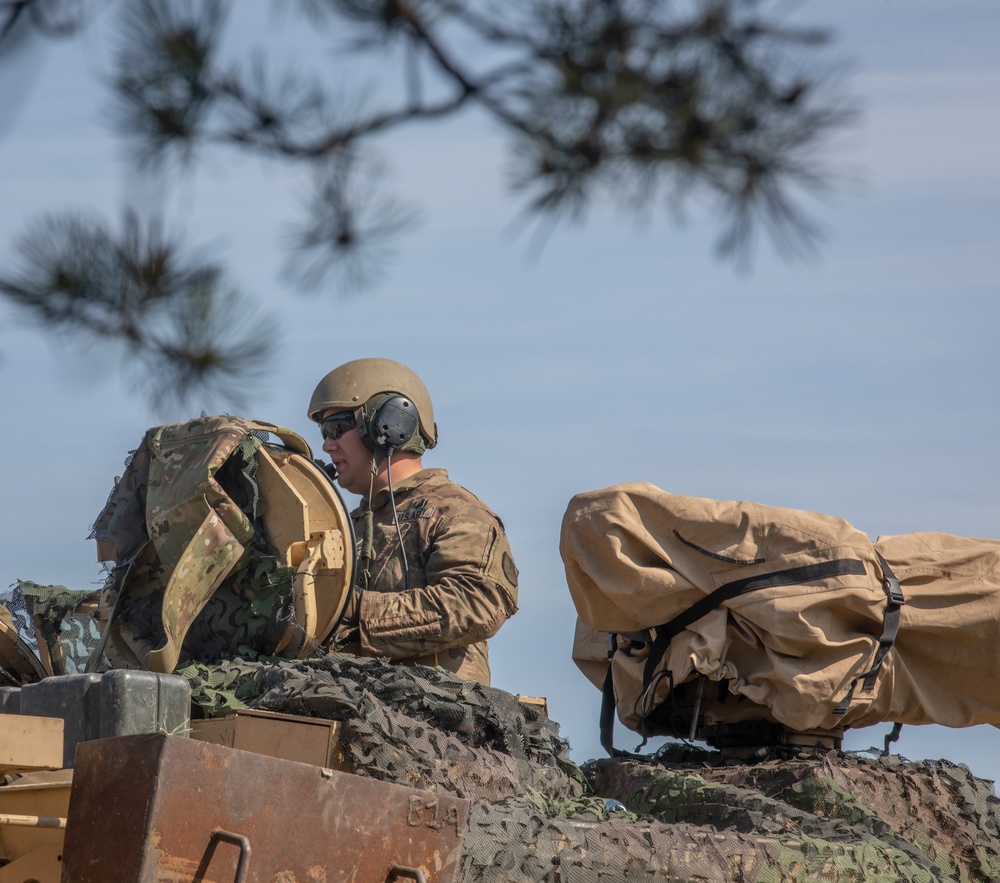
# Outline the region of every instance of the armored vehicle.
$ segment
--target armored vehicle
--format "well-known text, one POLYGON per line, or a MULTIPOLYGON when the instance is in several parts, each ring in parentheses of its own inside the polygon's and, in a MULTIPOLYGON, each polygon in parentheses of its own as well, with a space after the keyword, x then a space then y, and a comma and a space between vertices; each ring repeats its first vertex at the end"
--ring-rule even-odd
POLYGON ((149 430, 93 526, 100 558, 109 563, 105 587, 93 594, 21 581, 7 594, 0 620, 0 883, 150 883, 391 881, 485 883, 607 881, 990 881, 1000 879, 1000 815, 992 784, 947 761, 910 763, 882 748, 851 754, 832 742, 742 727, 734 744, 717 726, 718 698, 672 690, 656 721, 679 735, 646 755, 609 747, 610 757, 576 765, 544 700, 466 682, 445 671, 326 651, 353 568, 351 523, 335 489, 296 434, 259 422, 226 417, 149 430))

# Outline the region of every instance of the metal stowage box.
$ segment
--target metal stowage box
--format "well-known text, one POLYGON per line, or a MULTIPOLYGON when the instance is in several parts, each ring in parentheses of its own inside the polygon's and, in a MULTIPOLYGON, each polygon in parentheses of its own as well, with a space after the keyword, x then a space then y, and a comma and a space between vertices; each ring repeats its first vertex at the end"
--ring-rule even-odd
POLYGON ((264 883, 380 883, 410 881, 451 883, 457 875, 470 804, 469 800, 193 740, 153 736, 100 740, 80 746, 68 810, 62 879, 74 883, 155 883, 193 881, 264 883))
POLYGON ((3 711, 35 716, 61 718, 64 722, 64 767, 72 767, 77 743, 108 737, 156 733, 185 734, 189 725, 191 692, 188 682, 179 676, 134 670, 113 670, 104 674, 90 673, 50 677, 20 688, 16 701, 9 695, 3 711))
POLYGON ((194 739, 274 757, 342 771, 352 772, 350 763, 340 742, 341 722, 255 710, 244 710, 222 718, 192 721, 190 737, 194 739))

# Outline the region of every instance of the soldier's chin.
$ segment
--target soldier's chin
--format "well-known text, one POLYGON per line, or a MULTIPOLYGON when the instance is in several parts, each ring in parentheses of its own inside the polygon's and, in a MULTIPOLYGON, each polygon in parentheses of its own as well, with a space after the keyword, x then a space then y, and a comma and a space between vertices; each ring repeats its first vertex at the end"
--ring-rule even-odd
POLYGON ((354 485, 349 478, 338 473, 337 481, 341 488, 352 494, 363 495, 367 489, 367 485, 362 487, 354 485))

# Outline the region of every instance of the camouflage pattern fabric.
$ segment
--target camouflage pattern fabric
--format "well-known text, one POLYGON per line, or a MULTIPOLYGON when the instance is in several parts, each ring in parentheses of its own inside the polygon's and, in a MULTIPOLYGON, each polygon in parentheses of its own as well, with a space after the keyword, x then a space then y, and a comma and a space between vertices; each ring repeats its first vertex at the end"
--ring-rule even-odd
POLYGON ((220 484, 218 473, 235 452, 249 469, 261 442, 226 418, 205 418, 176 426, 156 427, 149 442, 152 453, 147 491, 146 528, 170 577, 163 589, 161 616, 165 640, 162 647, 150 652, 149 659, 152 670, 170 672, 175 668, 188 628, 223 581, 239 563, 254 535, 254 523, 220 484))
POLYGON ((517 572, 501 520, 471 493, 448 479, 445 469, 426 469, 393 487, 408 568, 408 586, 388 489, 373 496, 370 512, 364 504, 352 514, 359 543, 361 602, 359 612, 360 644, 340 649, 426 665, 437 665, 466 679, 489 684, 490 674, 486 642, 517 609, 517 572))
MULTIPOLYGON (((293 569, 282 564, 274 557, 260 551, 253 551, 250 563, 224 582, 212 595, 188 628, 179 656, 181 664, 191 661, 215 661, 236 657, 250 657, 273 652, 289 628, 294 626, 293 589, 293 569)), ((148 652, 165 641, 161 614, 164 595, 157 592, 143 595, 125 607, 119 617, 122 628, 128 632, 131 644, 148 652)))
MULTIPOLYGON (((24 622, 23 595, 15 589, 16 595, 6 594, 0 597, 0 688, 19 687, 27 683, 34 683, 47 676, 47 672, 38 657, 35 646, 25 641, 27 635, 20 632, 20 623, 24 622)), ((0 708, 4 703, 0 693, 0 708)))
MULTIPOLYGON (((296 437, 279 428, 230 416, 208 417, 148 430, 140 447, 130 457, 93 529, 101 559, 116 563, 105 588, 114 596, 121 594, 115 625, 129 654, 154 670, 172 670, 176 664, 194 660, 208 662, 233 656, 272 653, 296 626, 294 607, 293 571, 277 556, 262 526, 263 503, 256 477, 257 453, 270 430, 296 443, 296 437)), ((121 650, 112 636, 112 649, 121 650)), ((113 664, 130 664, 128 658, 113 664)))

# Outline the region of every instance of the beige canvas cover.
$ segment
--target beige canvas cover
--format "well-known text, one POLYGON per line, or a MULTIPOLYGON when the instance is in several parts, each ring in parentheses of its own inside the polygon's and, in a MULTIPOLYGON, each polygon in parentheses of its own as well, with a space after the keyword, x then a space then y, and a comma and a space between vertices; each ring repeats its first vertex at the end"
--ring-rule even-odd
POLYGON ((669 708, 670 691, 701 674, 726 689, 706 692, 705 714, 728 720, 764 717, 799 732, 865 726, 887 721, 960 727, 1000 720, 1000 541, 926 532, 879 538, 875 543, 843 519, 805 511, 676 495, 647 483, 631 483, 580 494, 572 499, 563 520, 560 544, 568 585, 579 616, 574 655, 583 672, 600 687, 607 671, 609 634, 616 634, 611 663, 618 717, 628 727, 642 731, 642 718, 653 708, 669 708), (645 700, 643 673, 657 629, 717 590, 728 591, 736 584, 751 588, 713 607, 670 640, 645 700), (888 603, 880 554, 898 580, 905 601, 899 610, 898 635, 868 689, 858 677, 873 667, 888 603), (849 698, 843 715, 833 710, 849 698), (788 582, 815 573, 828 575, 788 582))

